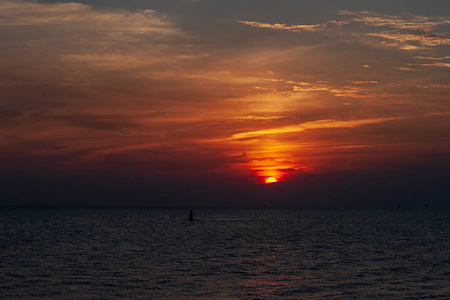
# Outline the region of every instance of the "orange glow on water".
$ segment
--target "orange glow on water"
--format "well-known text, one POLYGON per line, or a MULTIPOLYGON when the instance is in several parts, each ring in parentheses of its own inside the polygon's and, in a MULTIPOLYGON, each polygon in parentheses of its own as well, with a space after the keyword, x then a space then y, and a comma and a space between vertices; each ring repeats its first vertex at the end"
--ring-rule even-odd
POLYGON ((277 182, 277 179, 273 177, 270 177, 266 179, 265 182, 266 184, 275 183, 277 182))

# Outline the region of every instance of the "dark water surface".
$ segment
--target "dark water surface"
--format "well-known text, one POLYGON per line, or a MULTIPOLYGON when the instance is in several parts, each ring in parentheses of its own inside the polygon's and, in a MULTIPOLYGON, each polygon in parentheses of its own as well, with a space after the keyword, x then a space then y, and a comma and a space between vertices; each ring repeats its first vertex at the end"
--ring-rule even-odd
POLYGON ((189 209, 110 209, 0 208, 0 298, 81 299, 85 298, 106 299, 124 298, 135 299, 375 299, 450 299, 450 211, 338 211, 322 211, 291 209, 194 209, 195 222, 187 222, 189 209))

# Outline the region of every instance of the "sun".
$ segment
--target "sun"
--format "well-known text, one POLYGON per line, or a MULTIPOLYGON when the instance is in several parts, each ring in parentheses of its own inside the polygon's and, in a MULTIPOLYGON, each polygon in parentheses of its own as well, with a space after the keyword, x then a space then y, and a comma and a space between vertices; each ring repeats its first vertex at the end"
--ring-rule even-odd
POLYGON ((275 183, 277 182, 277 179, 273 177, 268 177, 265 181, 266 184, 275 183))

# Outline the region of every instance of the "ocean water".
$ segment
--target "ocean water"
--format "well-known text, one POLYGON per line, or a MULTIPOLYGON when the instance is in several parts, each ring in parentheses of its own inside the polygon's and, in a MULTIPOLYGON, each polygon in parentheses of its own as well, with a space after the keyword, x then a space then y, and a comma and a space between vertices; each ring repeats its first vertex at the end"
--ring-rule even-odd
POLYGON ((419 211, 262 209, 194 209, 195 222, 187 222, 189 209, 155 209, 0 208, 0 299, 31 299, 252 299, 450 299, 450 212, 426 210, 419 211))

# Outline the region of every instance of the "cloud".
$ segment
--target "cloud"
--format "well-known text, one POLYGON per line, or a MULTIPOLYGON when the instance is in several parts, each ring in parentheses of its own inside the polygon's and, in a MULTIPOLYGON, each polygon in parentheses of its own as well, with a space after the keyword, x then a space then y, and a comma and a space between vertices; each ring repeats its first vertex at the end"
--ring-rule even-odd
POLYGON ((325 26, 325 25, 320 24, 310 25, 294 25, 278 24, 274 24, 257 22, 238 20, 234 20, 237 22, 248 25, 253 27, 266 28, 274 29, 279 30, 285 30, 294 32, 307 31, 316 31, 323 30, 325 26))
POLYGON ((48 120, 52 119, 70 124, 74 126, 106 131, 117 131, 127 129, 137 129, 142 128, 142 125, 137 122, 133 120, 128 119, 122 115, 103 114, 85 113, 74 113, 70 114, 66 114, 50 116, 41 116, 48 120))
MULTIPOLYGON (((340 97, 353 97, 357 98, 364 97, 369 97, 374 95, 372 91, 365 87, 357 86, 334 86, 330 84, 323 83, 317 82, 310 83, 304 82, 291 82, 295 84, 292 87, 292 93, 306 93, 323 92, 327 92, 335 96, 340 97)), ((351 83, 358 84, 374 84, 379 82, 377 81, 355 81, 351 83)))
POLYGON ((373 27, 380 27, 400 29, 411 30, 432 30, 436 26, 450 23, 450 18, 438 18, 428 17, 411 14, 404 14, 400 16, 396 16, 376 13, 377 12, 363 11, 347 11, 343 10, 338 12, 339 15, 347 16, 351 22, 362 23, 368 26, 373 27))
POLYGON ((450 63, 438 62, 434 62, 436 63, 417 64, 409 64, 407 65, 414 66, 431 67, 435 67, 450 68, 450 63))
POLYGON ((91 107, 102 107, 106 103, 112 108, 136 107, 137 102, 153 102, 155 110, 157 105, 177 93, 184 93, 185 97, 196 93, 194 85, 180 84, 184 80, 182 74, 189 74, 179 69, 194 69, 199 60, 206 59, 203 54, 190 47, 175 21, 162 14, 152 10, 100 10, 84 4, 72 3, 56 3, 48 4, 26 1, 0 1, 0 90, 0 109, 25 110, 41 110, 65 108, 69 110, 85 110, 91 107), (164 78, 157 78, 157 73, 170 73, 164 78), (178 86, 180 92, 174 90, 172 86, 178 86), (141 74, 151 74, 143 78, 141 74))
POLYGON ((377 84, 380 82, 376 81, 352 81, 352 83, 357 84, 377 84))
POLYGON ((412 58, 416 58, 419 59, 432 60, 443 60, 443 58, 439 57, 432 57, 418 56, 416 56, 412 58))
POLYGON ((80 29, 92 31, 94 25, 95 31, 99 31, 111 38, 126 38, 125 34, 175 34, 180 33, 165 19, 167 18, 153 10, 139 10, 134 12, 120 11, 97 11, 88 5, 76 3, 65 3, 43 4, 26 1, 16 1, 2 0, 0 3, 0 26, 5 27, 30 26, 37 26, 41 27, 58 26, 59 30, 64 29, 68 29, 75 25, 80 29))
MULTIPOLYGON (((416 87, 420 88, 429 89, 435 88, 442 89, 450 89, 450 85, 442 84, 431 84, 427 85, 417 85, 416 87)), ((442 113, 437 113, 440 114, 442 113)))
POLYGON ((397 47, 404 50, 419 50, 425 47, 433 47, 441 45, 446 45, 450 44, 450 36, 445 33, 441 33, 433 32, 437 26, 442 25, 450 24, 450 18, 421 16, 412 14, 404 14, 397 16, 381 14, 367 11, 360 12, 350 11, 340 11, 339 14, 343 16, 349 17, 350 22, 355 23, 361 23, 375 31, 363 33, 362 35, 380 38, 390 41, 381 43, 386 46, 397 47))
POLYGON ((235 117, 235 119, 242 120, 253 120, 260 121, 275 120, 284 118, 284 116, 270 116, 266 115, 262 116, 252 115, 249 115, 245 116, 241 116, 235 117))
POLYGON ((388 40, 394 41, 396 43, 385 43, 385 45, 401 47, 399 48, 406 50, 410 50, 425 49, 419 46, 430 46, 432 47, 442 45, 450 45, 450 36, 442 34, 422 33, 411 33, 407 34, 392 32, 383 32, 379 33, 368 33, 367 36, 379 37, 388 40), (418 45, 412 45, 415 41, 418 45))
POLYGON ((414 50, 425 49, 422 47, 432 47, 450 44, 450 36, 445 33, 432 32, 437 26, 450 24, 450 18, 421 16, 412 14, 405 14, 398 16, 381 14, 368 11, 338 11, 338 14, 345 19, 339 20, 332 20, 323 23, 311 25, 289 25, 277 23, 273 24, 260 22, 236 20, 236 22, 259 28, 268 28, 278 30, 284 30, 294 32, 311 31, 318 32, 322 34, 329 34, 338 30, 342 36, 342 28, 345 28, 351 32, 364 36, 381 38, 392 42, 390 44, 385 42, 380 45, 386 46, 397 47, 404 50, 414 50), (367 28, 361 33, 358 28, 353 25, 358 25, 362 24, 367 28))
POLYGON ((329 119, 325 120, 318 120, 304 123, 296 125, 292 125, 281 127, 269 129, 246 132, 238 133, 233 135, 229 140, 235 140, 256 137, 264 135, 275 134, 280 134, 297 132, 301 132, 310 129, 350 128, 362 126, 362 125, 378 123, 394 120, 397 118, 377 118, 373 119, 366 119, 346 121, 342 121, 329 119))
POLYGON ((136 56, 116 54, 64 54, 60 56, 60 60, 63 62, 77 63, 84 64, 88 64, 99 67, 103 67, 116 69, 121 68, 133 68, 143 63, 136 56))

